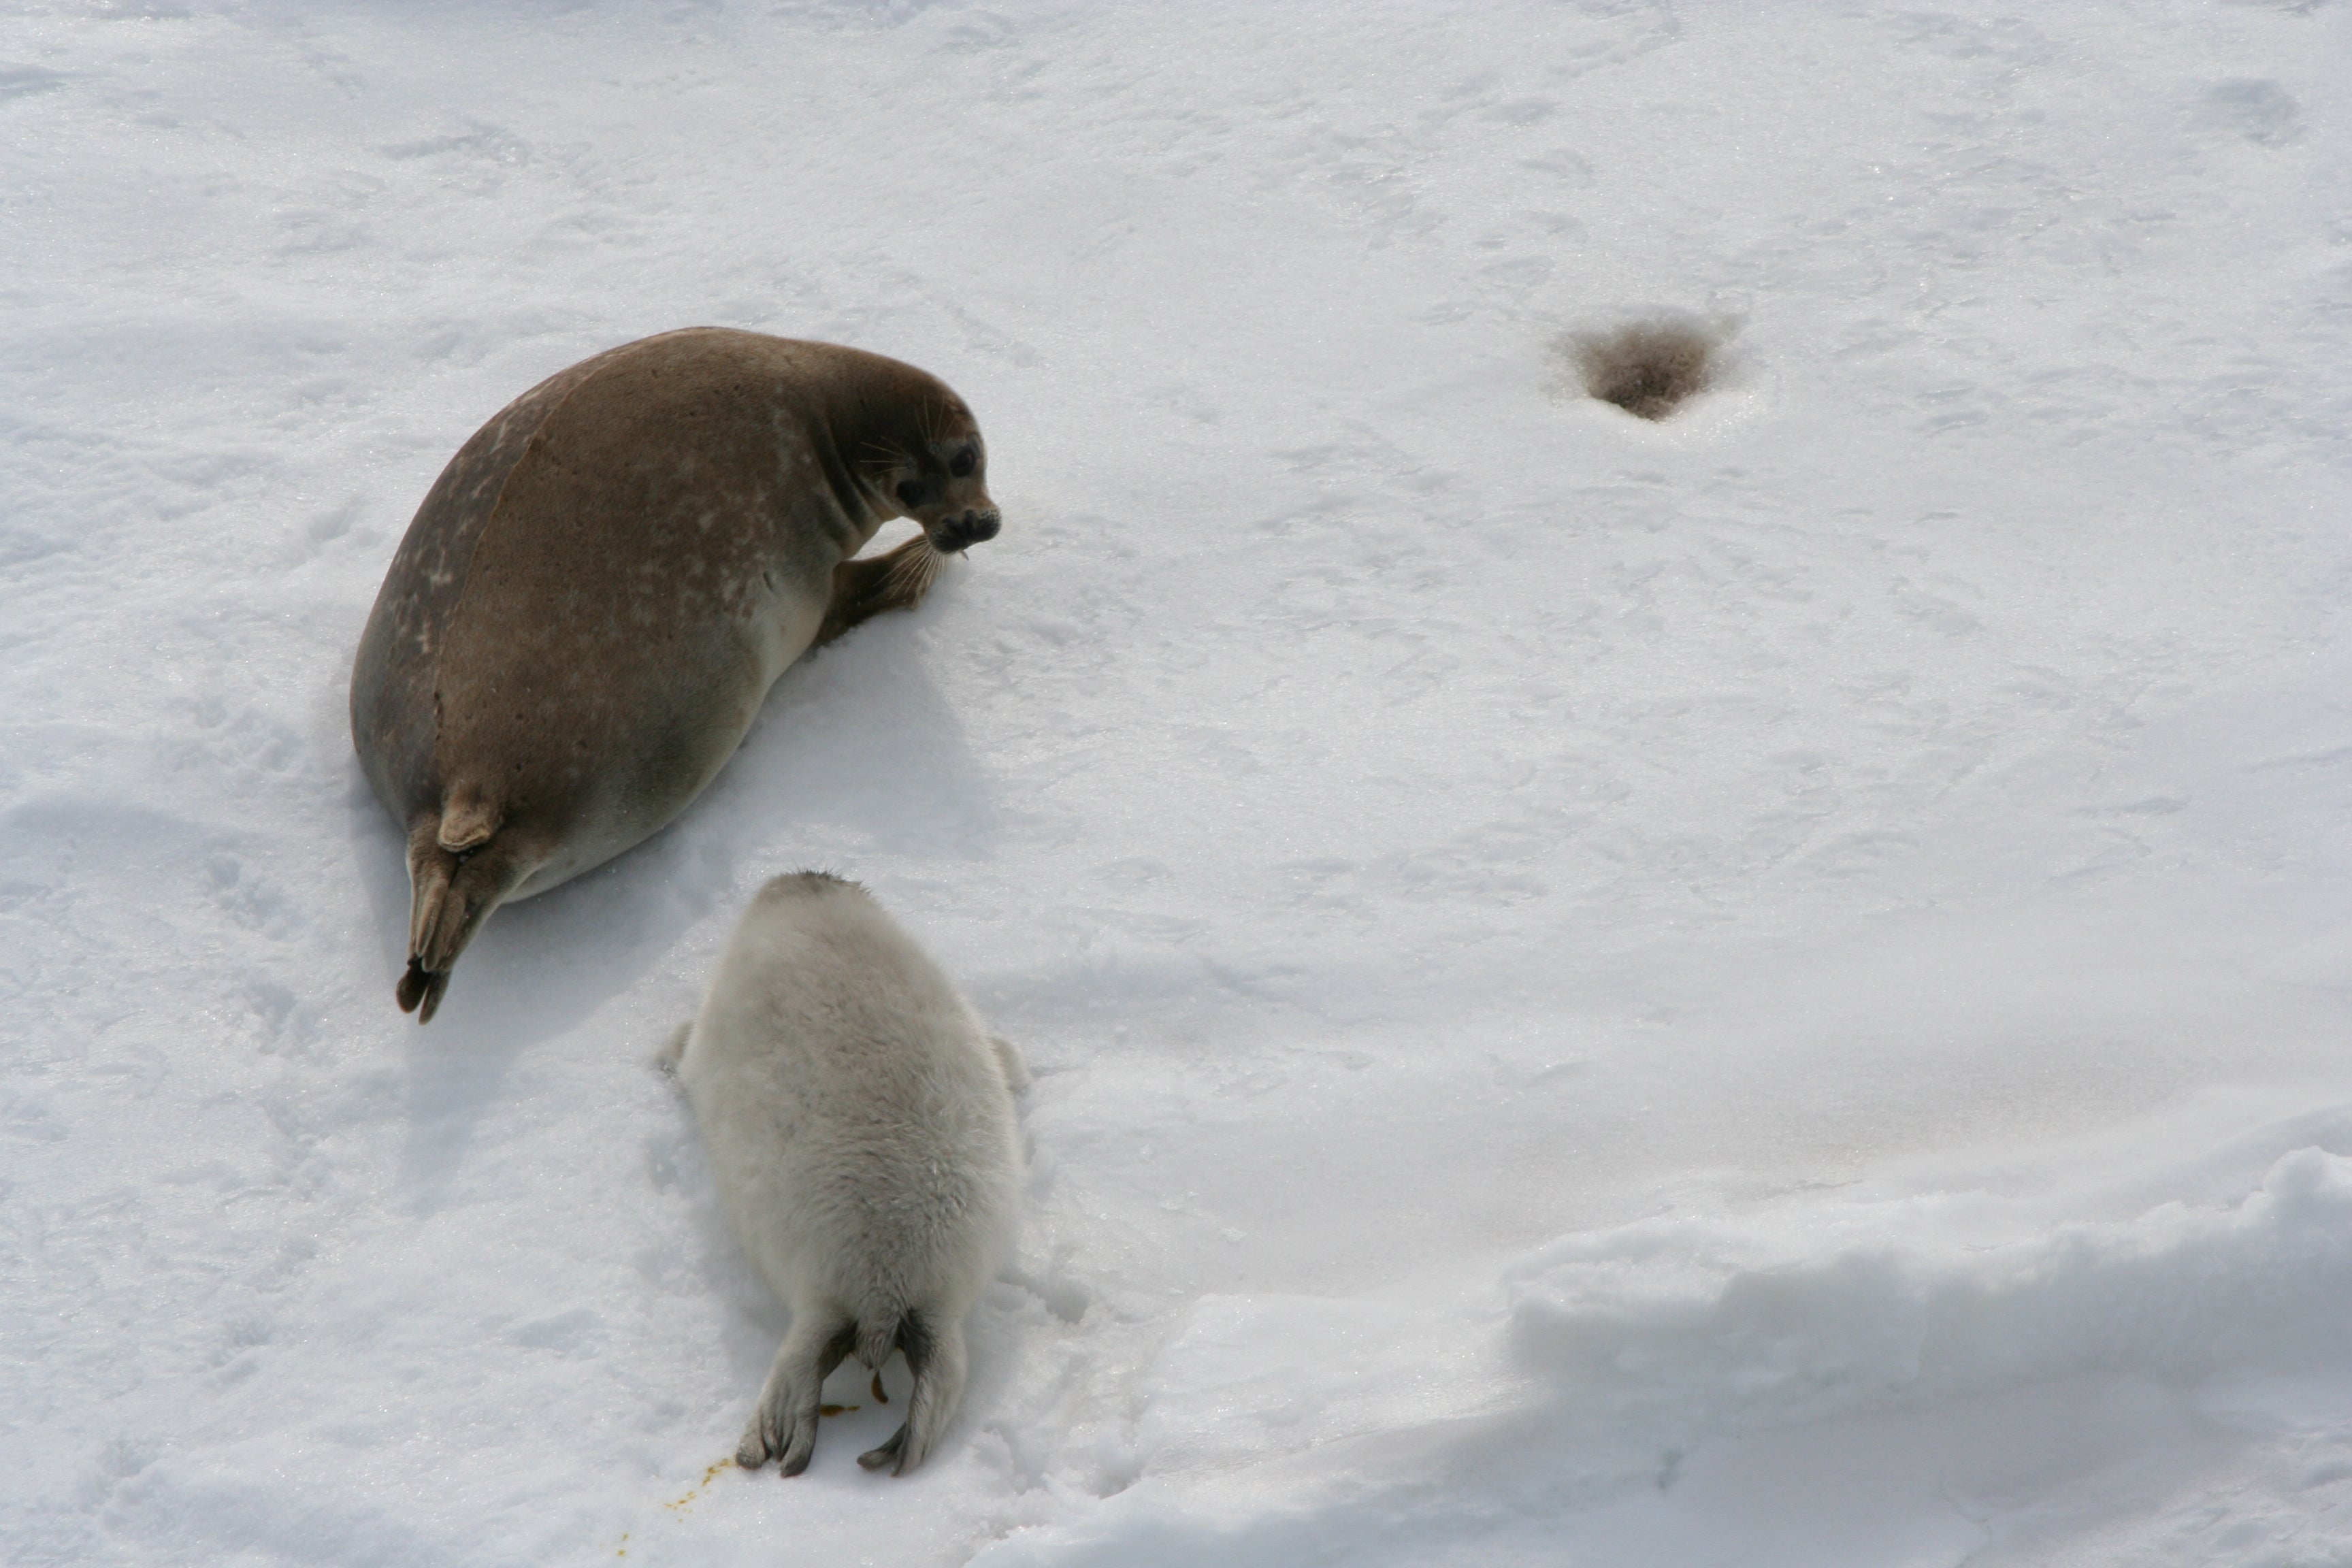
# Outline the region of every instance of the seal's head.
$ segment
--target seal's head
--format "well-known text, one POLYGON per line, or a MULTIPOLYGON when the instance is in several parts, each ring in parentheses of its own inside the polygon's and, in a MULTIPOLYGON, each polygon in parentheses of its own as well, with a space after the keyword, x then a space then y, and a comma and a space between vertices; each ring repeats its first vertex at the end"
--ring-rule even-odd
POLYGON ((933 550, 952 554, 997 535, 1001 515, 985 489, 985 447, 975 420, 961 401, 950 396, 929 409, 919 431, 908 433, 915 438, 890 444, 885 460, 868 471, 877 489, 889 500, 891 510, 919 523, 933 550))

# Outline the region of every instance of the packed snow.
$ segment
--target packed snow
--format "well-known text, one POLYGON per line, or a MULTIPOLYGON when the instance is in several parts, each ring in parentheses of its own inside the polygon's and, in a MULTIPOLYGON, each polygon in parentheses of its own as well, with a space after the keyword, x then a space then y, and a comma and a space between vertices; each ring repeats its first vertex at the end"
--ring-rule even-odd
POLYGON ((14 4, 0 58, 0 1557, 19 1564, 978 1563, 982 1568, 2341 1563, 2352 1560, 2352 5, 2177 0, 1741 5, 1720 0, 315 5, 14 4), (979 414, 1006 524, 914 613, 880 617, 788 672, 719 783, 653 842, 487 926, 427 1029, 395 1012, 408 903, 398 831, 358 775, 344 711, 352 652, 394 544, 442 463, 485 418, 540 378, 614 343, 697 322, 856 343, 937 373, 979 414), (725 1465, 785 1321, 728 1236, 685 1105, 655 1060, 760 881, 809 865, 864 880, 1028 1055, 1029 1210, 1018 1263, 975 1312, 972 1389, 941 1450, 904 1481, 856 1468, 898 1417, 845 1366, 812 1470, 791 1482, 725 1465), (1585 395, 1577 344, 1664 321, 1712 345, 1709 384, 1656 422, 1585 395))

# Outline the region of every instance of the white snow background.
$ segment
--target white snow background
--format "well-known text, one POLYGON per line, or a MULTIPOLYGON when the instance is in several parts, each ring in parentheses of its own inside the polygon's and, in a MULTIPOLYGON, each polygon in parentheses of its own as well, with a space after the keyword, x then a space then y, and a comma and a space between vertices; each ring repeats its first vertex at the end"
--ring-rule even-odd
POLYGON ((2352 1563, 2352 6, 2190 0, 1227 4, 145 4, 10 5, 0 40, 0 1557, 18 1564, 1710 1565, 2352 1563), (614 865, 491 921, 428 1029, 394 1010, 407 901, 397 833, 356 772, 344 709, 351 654, 394 545, 442 463, 509 397, 607 345, 696 322, 848 342, 923 364, 976 408, 1006 524, 915 614, 880 618, 785 675, 740 756, 678 824, 614 865), (811 864, 867 881, 1031 1058, 1032 1208, 1019 1266, 975 1313, 975 1384, 943 1450, 906 1481, 853 1463, 894 1421, 847 1368, 807 1477, 711 1470, 730 1451, 784 1321, 727 1237, 681 1099, 651 1063, 759 881, 811 864), (1564 386, 1559 337, 1663 309, 1731 333, 1724 382, 1654 426, 1564 386))

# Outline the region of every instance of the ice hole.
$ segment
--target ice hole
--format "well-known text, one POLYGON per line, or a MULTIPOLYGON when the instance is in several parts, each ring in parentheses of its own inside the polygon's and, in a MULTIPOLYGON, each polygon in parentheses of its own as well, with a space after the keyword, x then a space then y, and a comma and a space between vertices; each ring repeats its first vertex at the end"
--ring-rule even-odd
POLYGON ((1724 334, 1693 317, 1662 313, 1610 327, 1571 331, 1556 345, 1586 394, 1648 420, 1660 420, 1714 382, 1724 334))

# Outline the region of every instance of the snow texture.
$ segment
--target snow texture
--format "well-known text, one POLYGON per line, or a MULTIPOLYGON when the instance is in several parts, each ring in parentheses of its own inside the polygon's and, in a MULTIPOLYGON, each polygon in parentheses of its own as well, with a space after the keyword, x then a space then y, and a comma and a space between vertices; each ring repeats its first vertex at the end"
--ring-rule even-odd
POLYGON ((378 5, 98 0, 8 6, 0 47, 0 1557, 13 1563, 1304 1565, 2323 1564, 2352 1562, 2352 5, 1620 0, 378 5), (710 793, 645 847, 488 925, 429 1030, 393 1010, 407 907, 397 831, 358 777, 343 713, 351 653, 395 541, 444 460, 513 395, 595 350, 693 322, 854 342, 940 374, 980 415, 1006 525, 914 614, 878 619, 791 671, 710 793), (898 1417, 845 1368, 814 1468, 793 1482, 721 1468, 785 1322, 728 1238, 683 1102, 653 1062, 761 880, 807 865, 866 881, 1030 1058, 1028 1215, 1018 1265, 975 1312, 972 1389, 940 1453, 906 1481, 856 1468, 898 1417), (1709 384, 1655 423, 1583 395, 1577 343, 1659 319, 1710 334, 1709 384))

